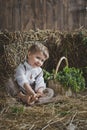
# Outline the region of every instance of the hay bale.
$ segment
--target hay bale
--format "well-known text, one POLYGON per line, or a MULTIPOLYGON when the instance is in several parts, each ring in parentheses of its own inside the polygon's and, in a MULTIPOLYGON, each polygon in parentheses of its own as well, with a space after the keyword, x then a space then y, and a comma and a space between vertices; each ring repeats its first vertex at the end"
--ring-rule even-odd
MULTIPOLYGON (((48 47, 50 55, 50 57, 43 66, 46 70, 51 71, 55 68, 60 57, 64 56, 68 58, 70 67, 74 66, 79 68, 87 66, 87 59, 86 61, 87 55, 87 30, 78 30, 71 32, 61 32, 58 30, 41 30, 37 29, 36 31, 32 30, 30 30, 27 32, 22 32, 18 31, 12 32, 8 32, 7 30, 0 32, 0 55, 1 59, 0 64, 0 72, 4 73, 4 77, 9 74, 12 74, 15 68, 20 62, 24 60, 27 53, 27 49, 28 49, 30 43, 37 41, 39 41, 41 42, 48 47)), ((62 64, 60 68, 60 71, 64 66, 64 64, 62 64)), ((1 73, 0 75, 1 77, 1 73)))
MULTIPOLYGON (((35 31, 31 30, 28 32, 15 32, 12 34, 11 32, 11 41, 7 44, 2 45, 4 46, 4 52, 5 66, 6 66, 5 68, 12 71, 15 69, 18 64, 24 60, 27 54, 28 49, 30 45, 31 44, 35 42, 35 41, 39 41, 47 46, 50 51, 53 49, 53 45, 56 49, 56 45, 55 44, 59 43, 60 39, 59 34, 59 32, 55 31, 57 32, 54 32, 50 30, 44 30, 46 31, 42 30, 44 31, 39 30, 35 31)), ((45 67, 47 65, 46 63, 45 67)))

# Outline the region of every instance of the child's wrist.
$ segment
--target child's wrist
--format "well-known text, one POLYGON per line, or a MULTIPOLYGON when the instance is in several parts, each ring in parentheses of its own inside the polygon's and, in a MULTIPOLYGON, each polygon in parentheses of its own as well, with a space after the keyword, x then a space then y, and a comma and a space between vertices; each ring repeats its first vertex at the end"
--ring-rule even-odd
POLYGON ((40 87, 37 92, 38 93, 43 93, 43 89, 44 91, 43 87, 40 87))
POLYGON ((36 93, 34 91, 31 92, 31 93, 33 97, 36 93))

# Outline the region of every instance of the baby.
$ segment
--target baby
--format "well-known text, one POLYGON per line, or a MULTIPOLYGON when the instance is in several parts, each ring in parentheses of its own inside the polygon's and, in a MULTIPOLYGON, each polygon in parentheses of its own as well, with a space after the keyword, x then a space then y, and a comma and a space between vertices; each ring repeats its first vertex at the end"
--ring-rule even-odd
POLYGON ((25 62, 20 64, 19 65, 16 69, 15 72, 15 80, 18 85, 19 93, 17 95, 18 98, 22 100, 21 101, 29 105, 30 104, 33 102, 37 101, 39 97, 43 96, 43 91, 44 91, 46 87, 43 76, 43 72, 41 67, 45 61, 49 58, 49 53, 47 47, 40 43, 37 42, 33 44, 29 47, 28 54, 27 58, 25 62))

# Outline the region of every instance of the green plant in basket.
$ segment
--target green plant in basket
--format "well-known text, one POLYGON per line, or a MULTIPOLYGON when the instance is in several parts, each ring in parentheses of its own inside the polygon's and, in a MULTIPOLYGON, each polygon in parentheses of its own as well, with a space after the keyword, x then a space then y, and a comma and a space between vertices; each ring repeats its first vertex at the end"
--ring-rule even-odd
POLYGON ((54 78, 54 74, 49 72, 44 69, 43 68, 44 77, 45 81, 46 81, 50 80, 54 78))
POLYGON ((68 62, 67 58, 63 56, 64 57, 61 57, 57 65, 56 70, 55 70, 51 73, 50 73, 45 70, 44 71, 44 77, 45 81, 49 81, 50 83, 50 87, 54 86, 53 89, 56 88, 55 90, 56 90, 57 92, 59 85, 60 87, 59 82, 62 86, 61 87, 65 88, 65 90, 69 90, 70 89, 75 92, 79 92, 85 89, 85 83, 86 85, 85 80, 84 76, 83 78, 83 73, 80 69, 72 67, 73 68, 68 67, 68 62), (66 67, 63 68, 63 70, 58 72, 60 65, 63 60, 65 60, 66 64, 66 67))
POLYGON ((85 88, 85 80, 83 76, 83 74, 81 70, 73 67, 71 68, 70 69, 67 65, 64 69, 63 67, 63 70, 57 73, 55 79, 61 83, 66 89, 70 87, 74 92, 78 92, 84 90, 85 88))

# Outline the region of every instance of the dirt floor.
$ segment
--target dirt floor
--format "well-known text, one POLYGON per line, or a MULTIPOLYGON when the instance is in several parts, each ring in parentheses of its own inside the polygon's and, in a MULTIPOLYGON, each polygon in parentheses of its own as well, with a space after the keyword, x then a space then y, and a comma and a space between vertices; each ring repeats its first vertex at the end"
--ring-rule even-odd
POLYGON ((17 100, 13 98, 6 94, 6 93, 4 89, 0 87, 0 130, 87 130, 87 89, 85 92, 78 94, 74 97, 57 96, 54 102, 52 103, 40 105, 28 106, 25 105, 20 102, 16 101, 17 100))

